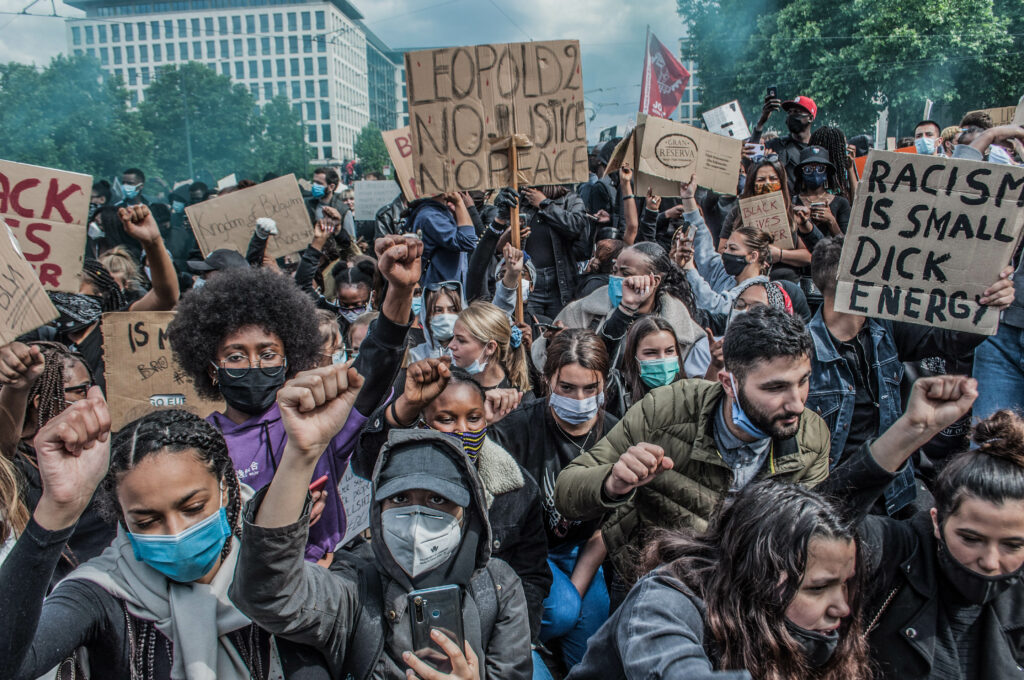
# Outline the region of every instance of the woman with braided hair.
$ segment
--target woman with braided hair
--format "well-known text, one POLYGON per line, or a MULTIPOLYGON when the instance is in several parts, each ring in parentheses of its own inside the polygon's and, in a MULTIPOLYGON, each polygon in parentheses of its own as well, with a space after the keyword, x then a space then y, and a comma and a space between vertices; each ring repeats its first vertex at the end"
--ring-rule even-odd
MULTIPOLYGON (((31 512, 39 502, 43 489, 35 451, 30 442, 38 430, 76 401, 83 399, 94 382, 83 357, 56 342, 38 341, 26 344, 17 342, 0 347, 0 380, 3 384, 0 394, 0 449, 2 456, 10 460, 16 470, 20 495, 27 511, 31 512)), ((81 563, 100 553, 114 536, 114 527, 102 518, 91 503, 67 542, 54 576, 54 584, 81 563)))
POLYGON ((328 678, 322 657, 313 650, 275 638, 245 617, 227 598, 238 554, 241 507, 252 491, 238 482, 223 436, 198 416, 179 410, 158 411, 132 422, 111 438, 109 411, 97 387, 90 394, 44 426, 35 437, 44 492, 23 534, 0 569, 0 606, 7 615, 0 624, 0 678, 37 678, 83 647, 88 652, 67 663, 86 666, 89 677, 203 680, 257 678, 328 678), (95 491, 102 507, 119 526, 115 541, 99 556, 80 566, 46 598, 46 586, 59 558, 61 547, 95 491))
POLYGON ((825 149, 831 162, 837 170, 826 188, 829 192, 841 196, 852 204, 856 185, 856 180, 853 163, 853 157, 849 152, 847 141, 844 133, 838 127, 822 126, 812 133, 810 140, 811 146, 819 146, 825 149))

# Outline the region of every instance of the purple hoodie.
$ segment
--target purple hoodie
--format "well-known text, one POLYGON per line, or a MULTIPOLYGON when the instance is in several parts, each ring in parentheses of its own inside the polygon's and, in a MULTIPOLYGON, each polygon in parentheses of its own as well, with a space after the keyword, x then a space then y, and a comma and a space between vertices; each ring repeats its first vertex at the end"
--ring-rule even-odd
MULTIPOLYGON (((240 482, 258 490, 270 483, 282 455, 287 437, 276 402, 262 415, 253 417, 241 424, 236 424, 220 412, 215 412, 205 419, 223 433, 240 482)), ((310 482, 328 474, 329 479, 325 488, 328 492, 327 502, 320 520, 310 528, 305 553, 306 561, 318 561, 327 553, 333 552, 345 533, 346 526, 345 513, 338 492, 338 487, 355 446, 358 432, 368 418, 353 408, 344 426, 332 440, 318 462, 310 482)))

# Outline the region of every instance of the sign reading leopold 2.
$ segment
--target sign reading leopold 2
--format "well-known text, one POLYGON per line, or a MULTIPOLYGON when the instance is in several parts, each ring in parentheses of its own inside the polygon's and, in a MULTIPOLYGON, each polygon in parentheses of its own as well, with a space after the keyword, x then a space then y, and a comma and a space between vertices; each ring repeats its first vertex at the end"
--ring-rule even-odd
POLYGON ((415 182, 420 195, 431 195, 446 191, 501 188, 512 185, 507 144, 499 144, 514 134, 525 135, 534 146, 518 151, 518 171, 526 183, 535 185, 585 182, 588 177, 587 149, 579 41, 547 41, 539 42, 470 46, 419 51, 405 54, 415 182))
POLYGON ((983 334, 994 334, 998 326, 998 313, 990 307, 978 304, 984 290, 994 283, 1001 269, 1008 264, 1024 230, 1024 168, 977 162, 872 150, 867 159, 865 179, 859 184, 839 267, 835 305, 838 311, 912 322, 983 334))
POLYGON ((40 281, 47 289, 77 292, 79 288, 78 276, 81 272, 86 240, 88 212, 92 182, 90 176, 37 166, 0 160, 0 215, 13 230, 26 260, 30 263, 40 281))

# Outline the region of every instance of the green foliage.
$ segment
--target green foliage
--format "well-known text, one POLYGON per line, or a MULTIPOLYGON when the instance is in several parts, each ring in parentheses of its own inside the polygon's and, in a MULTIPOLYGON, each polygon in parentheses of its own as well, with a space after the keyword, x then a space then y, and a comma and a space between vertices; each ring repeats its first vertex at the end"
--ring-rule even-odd
MULTIPOLYGON (((926 98, 937 103, 932 114, 943 126, 957 123, 968 110, 1016 104, 1024 77, 1024 64, 1019 56, 1024 42, 1024 14, 1021 0, 857 0, 831 4, 808 0, 678 0, 679 12, 691 36, 686 51, 698 63, 701 100, 707 109, 738 97, 752 124, 759 116, 766 87, 776 83, 784 99, 805 93, 818 103, 819 117, 815 124, 837 124, 849 135, 872 131, 879 111, 889 106, 889 136, 906 136, 922 115, 926 98)), ((776 114, 768 125, 785 130, 782 114, 776 114)))
POLYGON ((119 173, 128 165, 148 166, 151 160, 152 138, 142 126, 138 114, 128 111, 126 91, 119 80, 106 75, 94 58, 58 56, 43 71, 28 65, 13 63, 0 66, 0 152, 4 159, 59 168, 99 176, 111 176, 119 173))
POLYGON ((310 151, 304 140, 300 117, 285 97, 277 97, 260 110, 247 88, 197 62, 160 69, 137 110, 129 110, 127 91, 119 78, 106 74, 95 59, 87 56, 59 57, 43 70, 17 63, 0 65, 0 158, 86 173, 98 178, 118 176, 125 167, 138 166, 148 175, 172 182, 190 177, 186 138, 186 112, 195 172, 217 178, 233 173, 259 181, 265 173, 307 175, 310 151))
POLYGON ((390 164, 390 159, 379 128, 373 123, 369 123, 361 129, 354 144, 354 153, 359 158, 363 174, 370 173, 383 173, 383 167, 390 164))

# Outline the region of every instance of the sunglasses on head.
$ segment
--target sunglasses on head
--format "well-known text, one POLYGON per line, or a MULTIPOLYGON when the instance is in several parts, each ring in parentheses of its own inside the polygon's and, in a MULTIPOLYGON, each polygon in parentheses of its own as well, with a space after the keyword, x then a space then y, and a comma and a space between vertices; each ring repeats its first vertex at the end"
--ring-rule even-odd
POLYGON ((461 285, 459 282, 453 281, 441 281, 443 282, 430 283, 424 286, 425 290, 436 292, 443 289, 459 292, 461 285))

